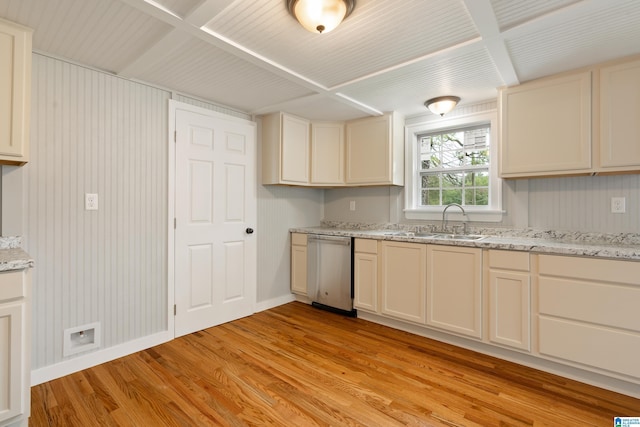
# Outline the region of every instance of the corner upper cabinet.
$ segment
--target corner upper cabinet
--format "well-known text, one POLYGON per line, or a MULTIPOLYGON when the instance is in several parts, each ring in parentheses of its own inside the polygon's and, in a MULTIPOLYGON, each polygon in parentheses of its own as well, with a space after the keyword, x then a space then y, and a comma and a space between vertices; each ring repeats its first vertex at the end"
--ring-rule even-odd
POLYGON ((603 171, 630 170, 640 171, 640 60, 636 60, 602 68, 600 72, 600 164, 603 171))
POLYGON ((0 19, 0 69, 0 164, 17 165, 22 165, 29 161, 29 126, 31 75, 32 43, 32 30, 5 20, 0 19))
POLYGON ((345 153, 344 140, 344 124, 332 122, 312 122, 311 127, 311 184, 321 186, 344 186, 345 153))
POLYGON ((284 113, 280 112, 262 116, 262 154, 263 162, 262 181, 264 185, 273 184, 308 185, 310 181, 310 124, 308 120, 284 113))
POLYGON ((500 176, 506 178, 590 173, 592 167, 591 144, 591 71, 590 71, 539 80, 500 90, 500 108, 501 137, 500 176))
POLYGON ((387 113, 382 116, 355 120, 346 123, 346 185, 404 185, 404 118, 397 113, 387 113))

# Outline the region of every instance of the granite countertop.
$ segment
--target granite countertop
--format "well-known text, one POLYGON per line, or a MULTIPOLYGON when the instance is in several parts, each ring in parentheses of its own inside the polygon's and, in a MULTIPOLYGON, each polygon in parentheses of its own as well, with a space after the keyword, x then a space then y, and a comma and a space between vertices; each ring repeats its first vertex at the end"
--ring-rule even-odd
POLYGON ((554 230, 470 228, 469 234, 486 236, 479 240, 465 240, 415 236, 414 233, 431 232, 431 229, 413 225, 395 224, 372 224, 324 222, 319 227, 291 228, 291 232, 311 234, 322 234, 363 238, 470 247, 523 251, 534 253, 583 256, 627 260, 640 260, 640 234, 629 233, 609 234, 597 233, 563 232, 554 230))
POLYGON ((34 261, 25 251, 20 248, 21 244, 21 238, 13 236, 11 237, 0 237, 0 272, 4 271, 19 270, 34 267, 34 261))

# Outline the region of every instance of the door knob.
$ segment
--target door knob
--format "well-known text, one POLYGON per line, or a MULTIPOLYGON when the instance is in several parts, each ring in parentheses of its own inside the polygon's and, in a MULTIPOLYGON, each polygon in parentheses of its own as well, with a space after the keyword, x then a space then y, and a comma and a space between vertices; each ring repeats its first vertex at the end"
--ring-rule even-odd
POLYGON ((251 228, 246 228, 246 230, 245 230, 247 234, 253 234, 254 232, 255 231, 251 228))

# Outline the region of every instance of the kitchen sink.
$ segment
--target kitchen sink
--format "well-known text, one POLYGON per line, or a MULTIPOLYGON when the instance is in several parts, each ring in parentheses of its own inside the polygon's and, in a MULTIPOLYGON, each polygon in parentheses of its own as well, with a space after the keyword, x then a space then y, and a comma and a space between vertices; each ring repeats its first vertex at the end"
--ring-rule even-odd
POLYGON ((477 241, 485 238, 488 236, 482 235, 459 234, 433 234, 431 237, 435 239, 452 240, 462 240, 477 241))

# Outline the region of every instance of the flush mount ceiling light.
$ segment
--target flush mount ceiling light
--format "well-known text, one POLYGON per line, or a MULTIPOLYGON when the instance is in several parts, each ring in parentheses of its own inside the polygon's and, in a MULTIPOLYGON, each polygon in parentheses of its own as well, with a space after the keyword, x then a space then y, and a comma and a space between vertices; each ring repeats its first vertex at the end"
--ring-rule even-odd
POLYGON ((353 10, 355 6, 355 0, 287 0, 287 9, 299 22, 304 28, 313 33, 326 33, 336 28, 353 10))
POLYGON ((427 100, 424 104, 431 112, 438 115, 443 116, 453 110, 457 104, 460 100, 460 98, 455 96, 442 96, 427 100))

